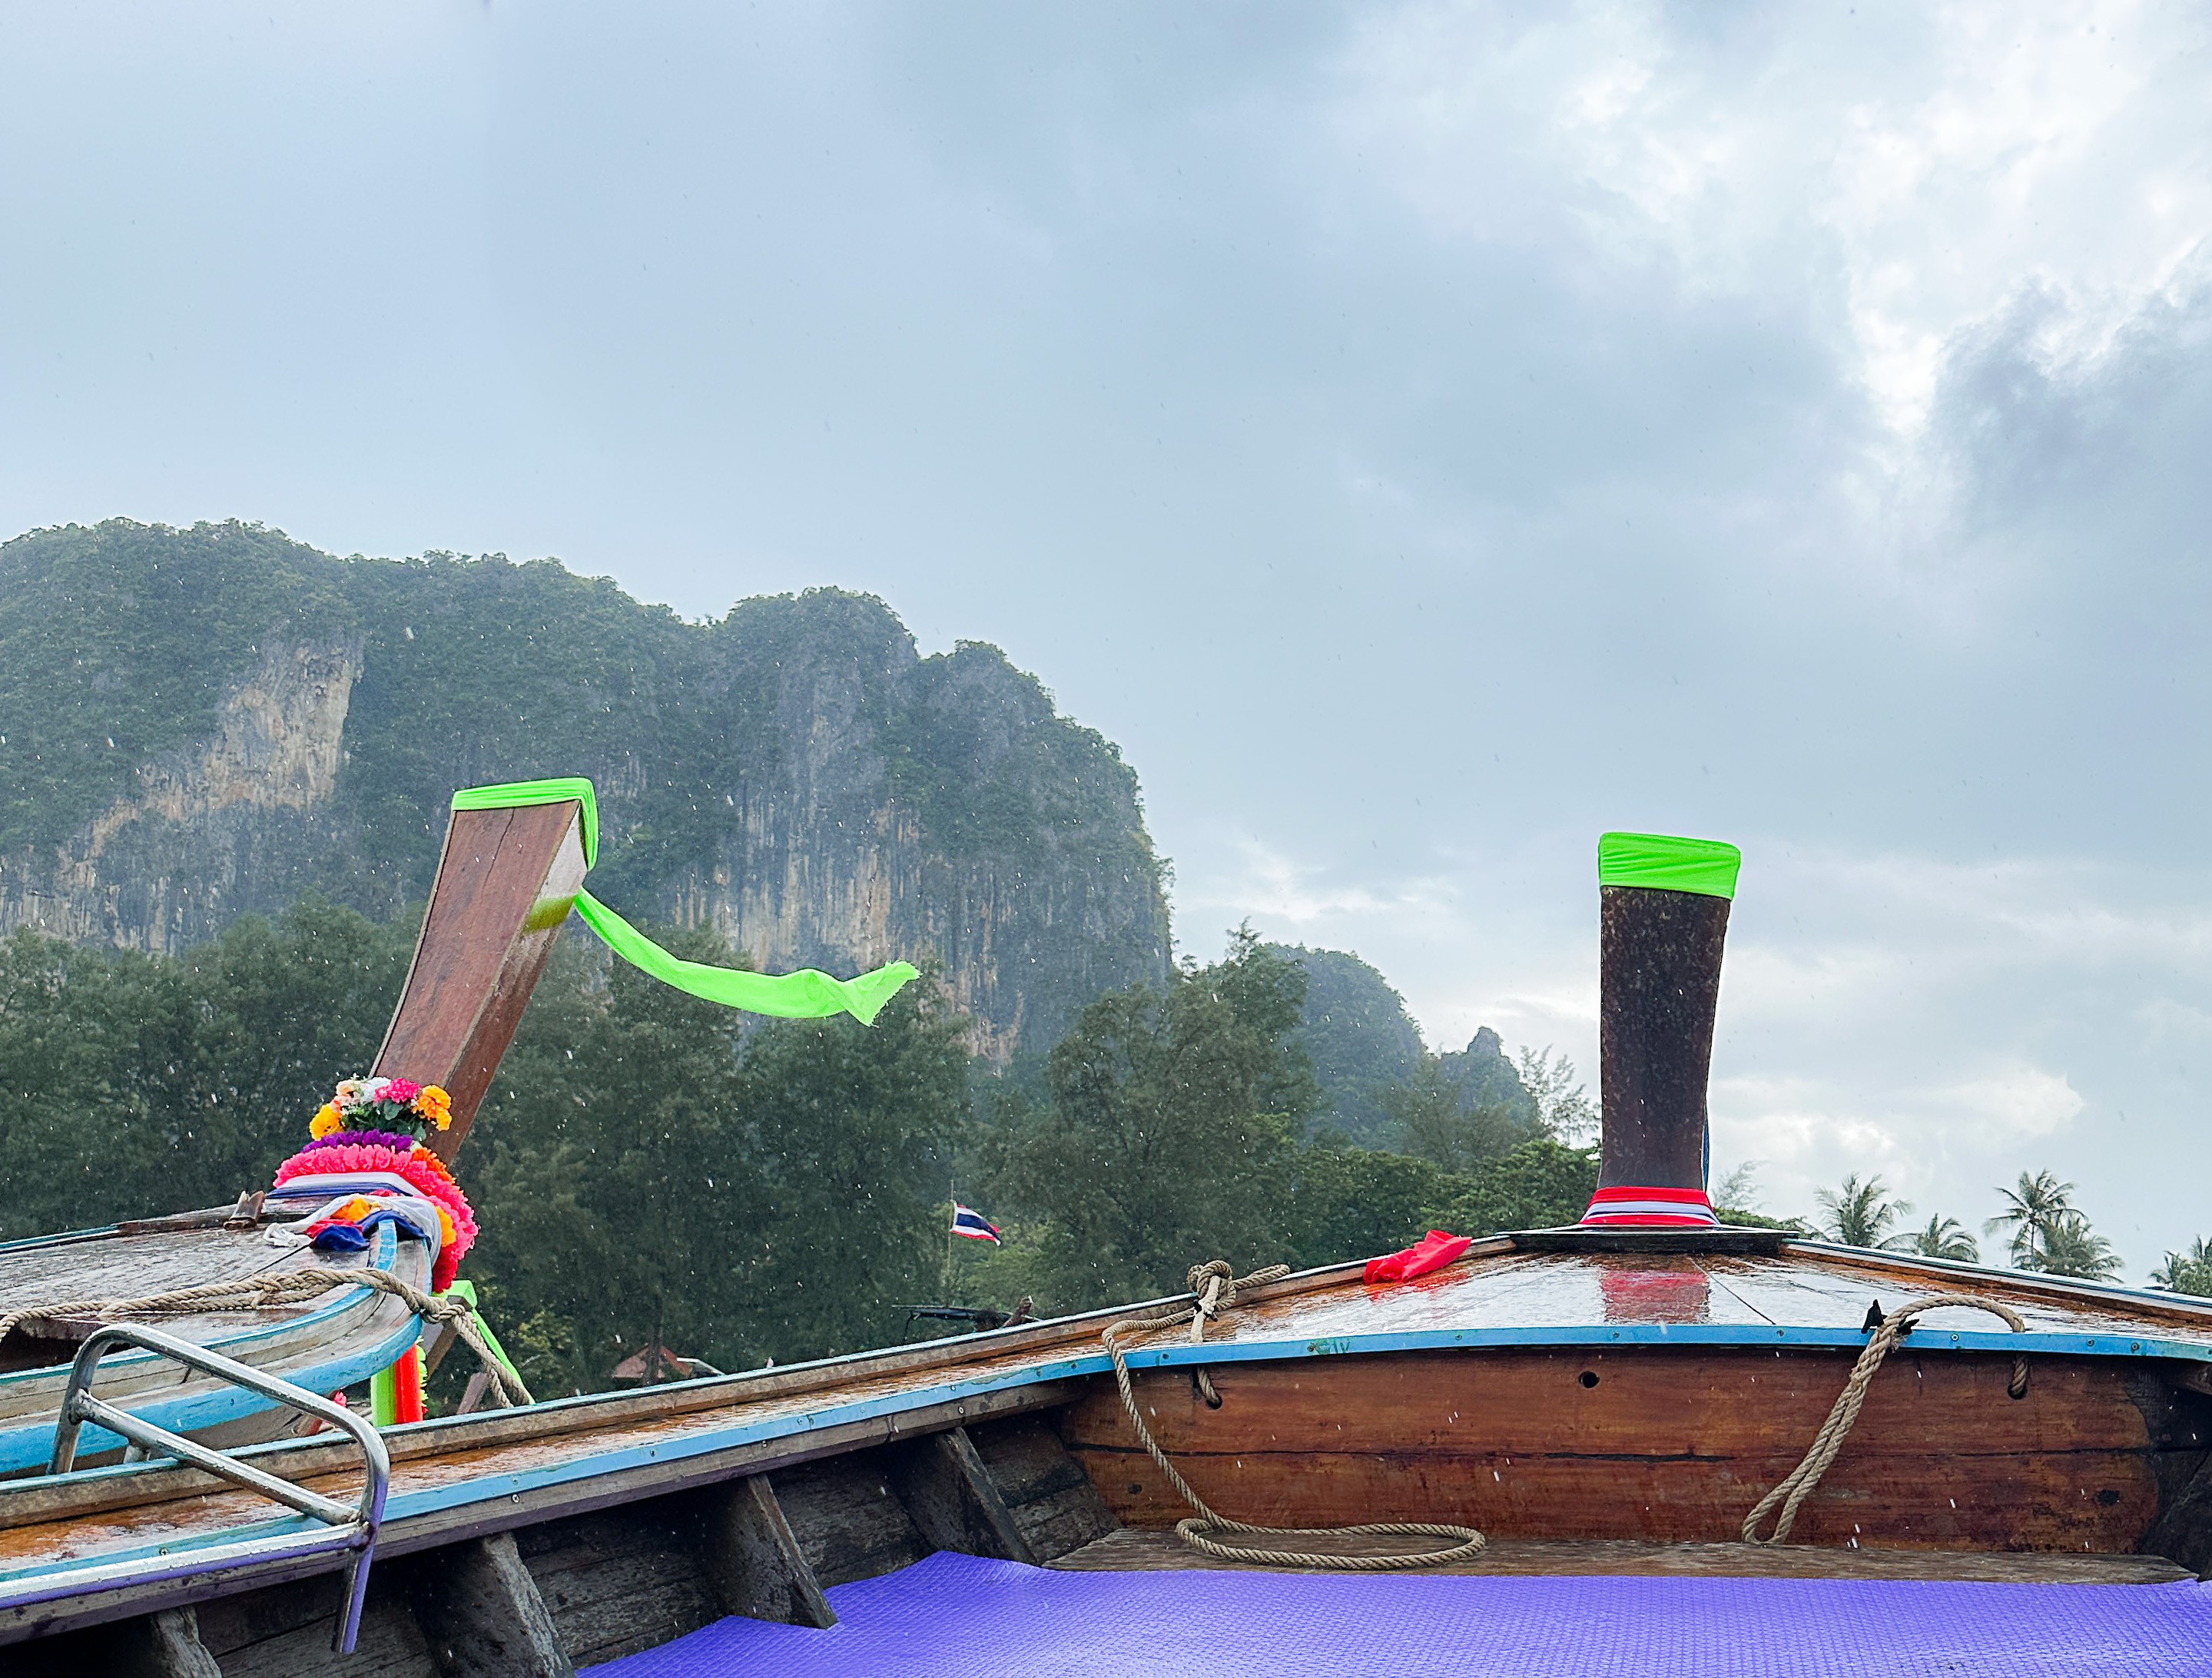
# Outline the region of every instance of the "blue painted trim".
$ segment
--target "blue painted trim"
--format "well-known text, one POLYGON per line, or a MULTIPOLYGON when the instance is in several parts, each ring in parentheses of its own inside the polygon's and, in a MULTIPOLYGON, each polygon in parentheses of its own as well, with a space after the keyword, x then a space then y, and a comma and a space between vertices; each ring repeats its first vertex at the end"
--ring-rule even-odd
MULTIPOLYGON (((276 1407, 258 1395, 223 1383, 208 1390, 127 1404, 132 1414, 172 1432, 190 1434, 276 1407)), ((325 1395, 357 1383, 391 1364, 420 1336, 420 1321, 410 1316, 383 1342, 363 1352, 301 1367, 276 1371, 285 1380, 325 1395)), ((53 1411, 0 1430, 0 1473, 43 1466, 50 1460, 55 1425, 53 1411)), ((316 1322, 352 1308, 372 1290, 356 1286, 336 1292, 314 1310, 284 1322, 247 1329, 206 1344, 234 1356, 239 1345, 316 1322)), ((81 1432, 79 1451, 87 1456, 120 1448, 124 1441, 108 1430, 88 1426, 81 1432)), ((398 1237, 388 1225, 378 1227, 370 1266, 388 1270, 397 1256, 398 1237)), ((102 1359, 101 1371, 155 1360, 152 1353, 137 1351, 102 1359)), ((50 1369, 20 1372, 10 1380, 40 1376, 55 1383, 53 1402, 58 1407, 62 1376, 50 1369)))

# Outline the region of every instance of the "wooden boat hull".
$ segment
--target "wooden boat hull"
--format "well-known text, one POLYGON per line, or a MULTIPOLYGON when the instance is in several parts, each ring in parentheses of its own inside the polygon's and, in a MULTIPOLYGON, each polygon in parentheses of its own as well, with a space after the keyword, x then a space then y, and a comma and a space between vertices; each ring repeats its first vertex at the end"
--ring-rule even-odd
MULTIPOLYGON (((1135 1391, 1158 1440, 1207 1501, 1255 1523, 1330 1526, 1378 1518, 1465 1523, 1498 1537, 1676 1543, 1736 1541, 1745 1511, 1796 1466, 1844 1384, 1854 1354, 1814 1348, 1632 1346, 1412 1352, 1212 1367, 1219 1408, 1205 1403, 1185 1370, 1139 1377, 1135 1391)), ((2112 1359, 2039 1357, 2024 1400, 2007 1396, 2014 1359, 2002 1353, 1899 1351, 1877 1379, 1846 1450, 1797 1522, 1795 1540, 1809 1544, 2112 1553, 2136 1551, 2204 1462, 2212 1432, 2212 1400, 2112 1359)), ((1096 1389, 1062 1414, 1061 1437, 1124 1525, 1168 1528, 1188 1512, 1133 1438, 1116 1393, 1096 1389)))

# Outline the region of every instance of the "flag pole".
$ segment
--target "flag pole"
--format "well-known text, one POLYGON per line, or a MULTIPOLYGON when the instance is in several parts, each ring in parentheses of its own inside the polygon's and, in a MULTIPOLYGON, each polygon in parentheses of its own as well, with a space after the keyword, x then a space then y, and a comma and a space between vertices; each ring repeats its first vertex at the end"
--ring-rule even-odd
POLYGON ((949 1201, 946 1213, 945 1254, 943 1282, 947 1304, 956 1303, 952 1298, 954 1264, 954 1221, 957 1217, 957 1184, 950 1187, 948 1191, 949 1201))

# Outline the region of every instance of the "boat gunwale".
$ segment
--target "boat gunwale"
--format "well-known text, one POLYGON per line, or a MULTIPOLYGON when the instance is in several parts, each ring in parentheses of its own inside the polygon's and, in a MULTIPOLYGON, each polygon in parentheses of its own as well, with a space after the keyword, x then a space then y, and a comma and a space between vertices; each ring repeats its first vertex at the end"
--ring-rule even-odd
MULTIPOLYGON (((646 1450, 653 1461, 690 1458, 1030 1387, 1101 1377, 1112 1367, 1103 1349, 1005 1365, 1006 1357, 1090 1341, 1097 1324, 1188 1302, 1189 1293, 1024 1325, 626 1392, 574 1395, 526 1408, 428 1420, 386 1432, 394 1464, 528 1444, 569 1434, 731 1408, 731 1424, 653 1441, 646 1450), (742 1413, 751 1402, 833 1390, 858 1380, 957 1369, 988 1360, 1000 1366, 988 1371, 748 1420, 742 1413)), ((1397 1330, 1164 1343, 1127 1351, 1132 1369, 1492 1348, 1650 1347, 1848 1351, 1863 1347, 1864 1328, 1770 1324, 1603 1323, 1397 1330)), ((156 1503, 221 1488, 221 1481, 179 1464, 116 1464, 57 1478, 0 1483, 0 1529, 41 1523, 70 1515, 156 1503)), ((2132 1359, 2212 1365, 2212 1341, 2172 1341, 2151 1333, 1950 1330, 1923 1325, 1908 1346, 1916 1352, 2132 1359)), ((284 1477, 303 1480, 338 1469, 345 1455, 335 1443, 309 1438, 269 1442, 241 1451, 284 1477)), ((524 1475, 490 1475, 491 1496, 620 1468, 623 1453, 586 1453, 524 1475)), ((1255 1304, 1328 1289, 1361 1268, 1358 1262, 1317 1268, 1248 1291, 1243 1302, 1255 1304)), ((1805 1243, 1814 1257, 1881 1261, 1881 1268, 1928 1268, 1891 1254, 1805 1243)), ((1510 1235, 1483 1241, 1458 1262, 1514 1251, 1510 1235)), ((2067 1286, 2065 1297, 2100 1298, 2120 1291, 2067 1286)), ((394 1490, 395 1511, 422 1495, 394 1490)), ((461 1480, 438 1491, 458 1494, 478 1482, 461 1480)), ((2212 1303, 2179 1315, 2212 1318, 2212 1303)))

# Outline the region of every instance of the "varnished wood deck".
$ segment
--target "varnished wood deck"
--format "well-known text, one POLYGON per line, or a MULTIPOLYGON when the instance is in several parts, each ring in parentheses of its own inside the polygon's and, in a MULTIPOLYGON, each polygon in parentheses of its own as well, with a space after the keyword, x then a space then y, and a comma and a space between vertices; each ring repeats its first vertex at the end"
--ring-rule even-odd
MULTIPOLYGON (((2162 1584, 2195 1578, 2191 1571, 2164 1557, 2127 1554, 1978 1553, 1799 1546, 1760 1547, 1725 1543, 1649 1544, 1624 1541, 1553 1541, 1495 1539, 1480 1556, 1467 1563, 1402 1570, 1407 1574, 1686 1577, 1934 1580, 2048 1584, 2162 1584)), ((1300 1571, 1218 1559, 1185 1547, 1171 1532, 1122 1529, 1048 1563, 1055 1569, 1108 1572, 1212 1571, 1300 1571)), ((1374 1553, 1368 1545, 1419 1548, 1425 1540, 1332 1541, 1297 1539, 1296 1547, 1311 1553, 1374 1553)))

